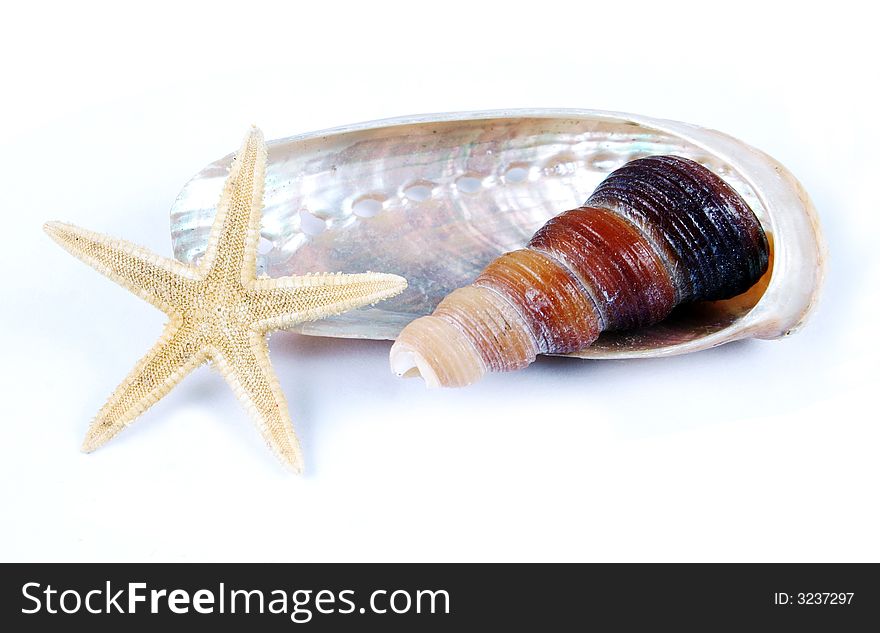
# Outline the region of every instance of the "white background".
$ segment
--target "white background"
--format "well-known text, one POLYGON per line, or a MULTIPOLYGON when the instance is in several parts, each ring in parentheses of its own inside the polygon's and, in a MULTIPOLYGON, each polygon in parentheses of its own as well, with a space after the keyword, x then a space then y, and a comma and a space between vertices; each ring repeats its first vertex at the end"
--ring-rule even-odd
POLYGON ((823 3, 821 12, 800 3, 549 2, 267 3, 153 3, 6 8, 0 38, 0 200, 3 284, 0 312, 0 560, 607 560, 880 561, 878 386, 878 171, 877 24, 851 2, 823 3), (69 256, 42 234, 42 221, 60 219, 135 241, 170 256, 167 211, 183 183, 206 163, 235 149, 247 125, 256 121, 270 138, 364 120, 423 112, 541 106, 609 109, 682 120, 723 130, 769 152, 801 179, 820 212, 832 258, 821 308, 801 333, 781 342, 753 341, 665 360, 597 362, 545 358, 520 373, 495 375, 468 389, 428 392, 419 381, 398 381, 387 369, 388 344, 275 335, 270 350, 305 450, 308 473, 293 477, 278 465, 221 378, 204 368, 193 374, 126 432, 91 456, 77 450, 92 415, 160 332, 164 316, 69 256))

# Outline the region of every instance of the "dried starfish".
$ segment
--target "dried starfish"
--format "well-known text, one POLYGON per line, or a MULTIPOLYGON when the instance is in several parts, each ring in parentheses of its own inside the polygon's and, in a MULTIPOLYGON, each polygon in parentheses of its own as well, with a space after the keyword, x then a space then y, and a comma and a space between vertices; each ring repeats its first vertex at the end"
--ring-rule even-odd
POLYGON ((286 401, 268 358, 267 332, 305 321, 319 319, 394 296, 404 289, 407 281, 396 275, 367 272, 360 274, 314 274, 270 279, 256 277, 256 254, 262 206, 267 147, 257 127, 251 128, 232 166, 221 196, 206 252, 196 267, 156 255, 132 243, 100 235, 68 224, 49 222, 43 228, 53 239, 72 254, 167 314, 170 319, 158 341, 115 391, 91 423, 82 448, 89 453, 104 444, 165 395, 193 369, 211 360, 251 415, 264 438, 279 459, 296 472, 302 471, 302 452, 291 423, 286 401))

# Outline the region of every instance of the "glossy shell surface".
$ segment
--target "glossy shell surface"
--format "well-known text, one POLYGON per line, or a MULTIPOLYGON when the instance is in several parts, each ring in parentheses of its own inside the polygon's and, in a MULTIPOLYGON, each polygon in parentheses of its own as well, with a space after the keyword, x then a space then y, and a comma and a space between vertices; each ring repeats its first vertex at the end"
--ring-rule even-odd
MULTIPOLYGON (((797 328, 815 305, 824 273, 824 247, 812 202, 795 178, 770 156, 719 132, 686 124, 626 114, 584 110, 509 110, 416 116, 354 125, 270 141, 259 271, 273 277, 310 272, 390 272, 406 277, 410 286, 402 295, 378 305, 294 328, 304 334, 359 338, 392 339, 414 318, 431 313, 445 295, 472 282, 488 263, 503 253, 523 247, 539 227, 556 214, 581 205, 609 172, 636 158, 670 153, 700 162, 737 190, 754 210, 771 242, 770 270, 751 290, 733 299, 682 306, 660 324, 627 332, 605 332, 592 346, 573 355, 588 358, 614 358, 667 355, 699 350, 747 337, 778 338, 797 328)), ((183 187, 170 213, 175 257, 183 261, 194 262, 205 249, 216 203, 231 162, 231 154, 207 166, 183 187)))

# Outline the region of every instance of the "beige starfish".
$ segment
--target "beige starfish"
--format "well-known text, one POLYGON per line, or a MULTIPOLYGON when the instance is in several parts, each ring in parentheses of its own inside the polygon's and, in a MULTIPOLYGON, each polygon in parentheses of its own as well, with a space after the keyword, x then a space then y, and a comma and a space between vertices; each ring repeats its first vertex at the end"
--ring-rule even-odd
POLYGON ((283 462, 298 473, 302 468, 301 450, 288 414, 285 399, 268 357, 267 332, 304 321, 320 319, 393 296, 404 290, 407 281, 396 275, 366 272, 362 274, 315 274, 268 279, 256 277, 256 254, 261 215, 266 158, 266 149, 261 132, 255 126, 248 134, 230 170, 218 206, 207 249, 196 267, 158 256, 140 246, 53 221, 44 226, 45 231, 66 250, 166 313, 170 318, 159 340, 115 391, 92 422, 82 448, 88 453, 104 444, 165 395, 194 368, 212 360, 250 414, 270 447, 283 462))

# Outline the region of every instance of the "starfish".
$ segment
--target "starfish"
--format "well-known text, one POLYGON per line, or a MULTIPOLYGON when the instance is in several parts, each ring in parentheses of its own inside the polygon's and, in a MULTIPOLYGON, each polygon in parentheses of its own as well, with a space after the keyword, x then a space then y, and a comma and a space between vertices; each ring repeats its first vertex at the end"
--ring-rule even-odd
POLYGON ((255 276, 267 152, 261 132, 254 126, 246 137, 232 165, 221 196, 205 254, 195 266, 151 253, 138 245, 58 222, 45 223, 44 231, 70 253, 167 314, 170 318, 157 342, 126 377, 93 420, 81 448, 88 453, 107 442, 176 386, 188 373, 208 361, 223 375, 277 457, 295 472, 301 472, 303 461, 284 396, 269 360, 267 336, 270 331, 340 313, 394 296, 406 288, 406 280, 396 275, 369 272, 360 274, 322 273, 274 278, 255 276))

